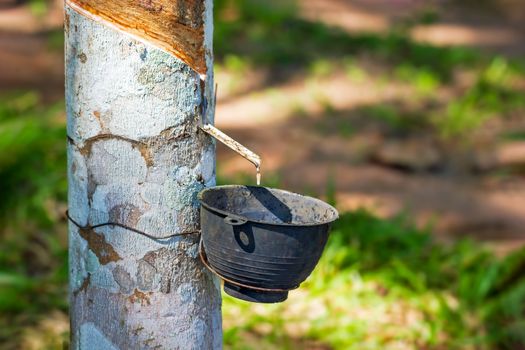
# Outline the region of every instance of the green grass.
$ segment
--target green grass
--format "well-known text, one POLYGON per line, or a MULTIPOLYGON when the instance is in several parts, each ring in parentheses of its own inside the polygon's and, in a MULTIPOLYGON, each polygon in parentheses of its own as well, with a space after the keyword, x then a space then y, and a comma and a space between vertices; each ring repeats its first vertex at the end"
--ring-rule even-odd
POLYGON ((500 57, 495 57, 489 65, 480 72, 476 83, 458 98, 452 101, 448 106, 444 114, 436 117, 436 124, 442 135, 446 137, 451 137, 464 135, 469 132, 476 129, 489 119, 497 116, 504 117, 515 111, 522 111, 525 107, 525 100, 523 97, 523 91, 513 88, 511 84, 512 79, 519 75, 523 78, 520 72, 510 65, 508 61, 500 57))
POLYGON ((412 85, 418 93, 419 92, 422 96, 428 96, 436 92, 441 83, 440 77, 436 75, 433 71, 425 68, 417 68, 411 65, 399 64, 394 70, 395 77, 412 85))
POLYGON ((46 15, 48 11, 51 4, 49 0, 30 0, 28 1, 31 12, 36 16, 41 17, 42 17, 46 15))

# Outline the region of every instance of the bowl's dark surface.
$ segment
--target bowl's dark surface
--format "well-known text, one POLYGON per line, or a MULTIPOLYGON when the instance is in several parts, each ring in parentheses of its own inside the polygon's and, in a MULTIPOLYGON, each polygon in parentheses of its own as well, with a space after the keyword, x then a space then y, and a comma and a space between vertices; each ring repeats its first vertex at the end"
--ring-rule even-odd
POLYGON ((203 245, 207 261, 211 268, 226 281, 225 290, 228 294, 245 300, 263 302, 278 302, 286 299, 287 291, 298 287, 310 274, 318 262, 327 241, 330 223, 337 219, 338 214, 335 209, 322 201, 281 190, 246 186, 219 186, 202 191, 199 195, 201 203, 201 225, 203 245))

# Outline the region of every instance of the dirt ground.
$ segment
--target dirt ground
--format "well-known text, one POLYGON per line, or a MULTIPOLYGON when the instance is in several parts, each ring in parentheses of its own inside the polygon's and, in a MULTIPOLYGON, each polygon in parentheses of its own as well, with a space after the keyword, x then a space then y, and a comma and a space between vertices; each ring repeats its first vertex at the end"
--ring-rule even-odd
MULTIPOLYGON (((277 173, 283 188, 324 195, 329 184, 335 184, 338 205, 341 210, 365 207, 384 217, 407 212, 423 225, 430 224, 444 240, 467 235, 489 242, 500 253, 525 245, 525 178, 518 176, 501 179, 488 173, 462 172, 462 166, 454 167, 465 159, 438 149, 424 139, 388 140, 372 129, 364 129, 348 139, 332 131, 320 132, 323 112, 322 103, 312 98, 311 87, 299 78, 273 87, 273 94, 250 93, 230 95, 226 92, 219 94, 216 125, 263 157, 263 176, 277 173), (411 171, 380 161, 386 157, 403 157, 411 161, 444 164, 445 171, 428 171, 426 165, 411 171), (301 111, 312 117, 306 119, 297 114, 297 108, 282 101, 290 99, 301 105, 301 111)), ((0 92, 15 89, 38 89, 47 101, 59 101, 63 95, 63 57, 61 49, 49 41, 48 31, 59 30, 62 18, 60 0, 55 7, 45 18, 35 19, 25 7, 0 9, 0 92)), ((433 10, 438 11, 442 17, 438 24, 414 28, 411 33, 414 39, 438 45, 461 44, 507 55, 518 56, 525 54, 524 8, 518 1, 507 0, 509 10, 495 16, 492 7, 477 6, 478 11, 441 1, 432 2, 433 10)), ((385 32, 397 18, 411 11, 420 11, 423 2, 407 0, 302 0, 301 5, 302 16, 339 26, 349 31, 385 32)), ((380 103, 403 93, 402 88, 393 86, 377 91, 369 82, 353 85, 338 76, 330 76, 316 82, 315 91, 322 90, 332 106, 353 115, 363 104, 380 103)), ((473 158, 479 159, 490 158, 496 162, 525 164, 525 142, 499 145, 486 154, 482 152, 473 158)), ((255 175, 251 165, 224 147, 218 146, 219 171, 222 176, 233 177, 241 172, 255 175)), ((217 74, 219 87, 227 80, 227 76, 217 74)))

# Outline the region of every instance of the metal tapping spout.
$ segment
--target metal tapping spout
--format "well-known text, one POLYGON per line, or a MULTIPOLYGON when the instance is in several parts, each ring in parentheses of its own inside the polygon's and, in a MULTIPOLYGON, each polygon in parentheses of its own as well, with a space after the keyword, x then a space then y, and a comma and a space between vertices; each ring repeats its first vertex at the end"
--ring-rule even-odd
POLYGON ((257 185, 260 185, 261 177, 260 169, 261 167, 261 157, 244 146, 212 125, 210 124, 205 124, 200 126, 201 129, 209 135, 213 137, 221 142, 255 165, 257 172, 257 185))
MULTIPOLYGON (((200 121, 200 129, 217 140, 221 142, 228 147, 233 150, 246 159, 252 163, 256 168, 256 175, 257 185, 260 185, 261 181, 261 157, 229 136, 224 133, 220 130, 211 124, 207 122, 206 117, 207 113, 207 104, 205 98, 202 108, 203 108, 200 121)), ((214 95, 214 105, 216 104, 217 98, 217 89, 219 88, 215 84, 214 95)), ((201 87, 203 88, 205 81, 201 79, 201 87)))

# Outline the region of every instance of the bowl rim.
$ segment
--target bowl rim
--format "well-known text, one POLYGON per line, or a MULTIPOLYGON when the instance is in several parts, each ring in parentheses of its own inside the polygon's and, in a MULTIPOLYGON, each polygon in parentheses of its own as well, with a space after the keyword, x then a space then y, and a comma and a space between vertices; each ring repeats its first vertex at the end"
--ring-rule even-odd
POLYGON ((227 216, 233 216, 241 218, 249 222, 268 225, 291 227, 309 227, 320 226, 333 223, 339 218, 339 211, 331 205, 317 198, 312 197, 281 189, 261 186, 239 185, 222 185, 220 186, 215 186, 206 188, 199 192, 197 197, 201 205, 202 206, 211 211, 227 216), (326 207, 334 214, 331 219, 314 223, 299 224, 289 223, 278 223, 251 219, 245 216, 238 214, 229 212, 215 207, 204 202, 203 197, 205 193, 223 189, 228 189, 231 188, 263 188, 281 193, 287 195, 299 196, 320 204, 326 207))

